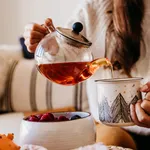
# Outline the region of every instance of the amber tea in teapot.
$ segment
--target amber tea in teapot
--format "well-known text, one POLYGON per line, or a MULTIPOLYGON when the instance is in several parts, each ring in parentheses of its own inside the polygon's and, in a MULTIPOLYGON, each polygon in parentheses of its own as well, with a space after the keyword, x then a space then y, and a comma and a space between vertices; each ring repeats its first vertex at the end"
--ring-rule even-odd
POLYGON ((90 47, 92 43, 88 41, 85 37, 80 34, 84 26, 80 23, 78 22, 73 25, 73 30, 64 28, 57 27, 56 30, 51 22, 51 27, 46 27, 50 29, 53 28, 54 30, 45 37, 39 44, 36 50, 35 55, 35 59, 37 63, 38 69, 42 75, 43 75, 51 81, 59 84, 66 85, 74 85, 85 80, 94 74, 101 66, 106 65, 111 67, 112 66, 109 60, 105 58, 93 59, 93 56, 90 47))
POLYGON ((111 65, 107 59, 97 59, 91 62, 70 62, 60 63, 46 64, 42 64, 38 66, 40 72, 50 80, 59 84, 68 85, 74 85, 85 80, 91 76, 98 70, 101 65, 111 65), (98 62, 99 60, 99 64, 98 62))

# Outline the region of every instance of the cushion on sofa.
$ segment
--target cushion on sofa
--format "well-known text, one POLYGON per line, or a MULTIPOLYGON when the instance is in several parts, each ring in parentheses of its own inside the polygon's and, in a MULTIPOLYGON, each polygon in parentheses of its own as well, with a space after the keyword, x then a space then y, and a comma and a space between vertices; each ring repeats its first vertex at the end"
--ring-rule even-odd
POLYGON ((21 46, 19 45, 7 45, 3 44, 1 45, 0 46, 0 56, 4 56, 6 59, 10 59, 19 60, 23 58, 23 54, 21 48, 21 46))
POLYGON ((16 61, 16 62, 21 59, 22 59, 22 52, 20 46, 16 45, 0 45, 0 110, 1 112, 1 107, 3 100, 3 96, 6 89, 6 83, 8 78, 7 78, 9 75, 9 71, 13 65, 13 62, 16 61))
POLYGON ((58 109, 66 107, 73 107, 77 109, 75 110, 87 110, 88 108, 88 103, 85 90, 85 83, 82 83, 76 86, 64 86, 53 83, 47 80, 44 76, 39 73, 35 64, 34 60, 25 59, 21 59, 16 64, 14 61, 14 65, 11 69, 11 73, 9 74, 6 91, 5 94, 5 104, 9 111, 18 111, 16 112, 25 111, 36 111, 47 110, 58 109))

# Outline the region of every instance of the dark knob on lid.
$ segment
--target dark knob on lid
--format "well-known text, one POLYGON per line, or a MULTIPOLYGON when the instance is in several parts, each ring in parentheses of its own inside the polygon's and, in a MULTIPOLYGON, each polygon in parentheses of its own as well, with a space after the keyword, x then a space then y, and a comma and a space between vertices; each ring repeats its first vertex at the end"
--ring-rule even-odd
POLYGON ((83 29, 83 25, 79 22, 75 22, 77 23, 74 23, 72 27, 74 32, 78 34, 79 34, 79 31, 80 33, 83 29))

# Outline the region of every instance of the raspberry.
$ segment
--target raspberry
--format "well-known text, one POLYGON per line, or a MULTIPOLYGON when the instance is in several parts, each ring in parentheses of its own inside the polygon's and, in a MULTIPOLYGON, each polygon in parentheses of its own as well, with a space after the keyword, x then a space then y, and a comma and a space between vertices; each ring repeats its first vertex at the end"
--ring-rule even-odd
POLYGON ((29 117, 28 121, 38 122, 39 120, 37 116, 32 115, 32 116, 29 117))
POLYGON ((49 117, 50 115, 51 120, 49 121, 54 121, 55 119, 54 115, 52 113, 48 113, 49 117))
POLYGON ((41 122, 45 122, 54 121, 54 117, 53 114, 49 113, 47 113, 43 115, 40 120, 41 122))
POLYGON ((69 119, 64 116, 59 116, 58 121, 68 121, 69 119))
POLYGON ((43 115, 41 114, 37 114, 39 115, 36 115, 39 120, 40 120, 43 115))

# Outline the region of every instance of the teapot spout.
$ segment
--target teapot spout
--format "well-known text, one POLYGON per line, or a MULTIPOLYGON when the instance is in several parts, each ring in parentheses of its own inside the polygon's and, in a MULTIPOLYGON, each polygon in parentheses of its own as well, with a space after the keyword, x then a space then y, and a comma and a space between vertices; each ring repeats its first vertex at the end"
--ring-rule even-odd
POLYGON ((100 58, 93 60, 91 63, 91 65, 95 66, 94 65, 101 67, 102 66, 111 67, 112 65, 110 61, 106 58, 100 58))
POLYGON ((90 64, 90 70, 93 75, 99 68, 103 66, 103 67, 107 67, 111 69, 112 71, 112 65, 110 61, 106 58, 100 58, 93 60, 90 64))

